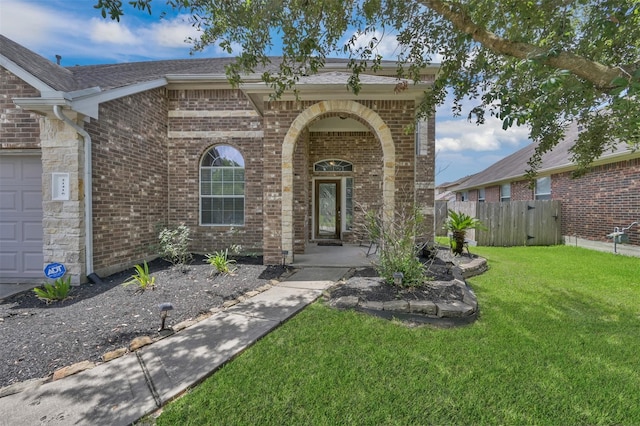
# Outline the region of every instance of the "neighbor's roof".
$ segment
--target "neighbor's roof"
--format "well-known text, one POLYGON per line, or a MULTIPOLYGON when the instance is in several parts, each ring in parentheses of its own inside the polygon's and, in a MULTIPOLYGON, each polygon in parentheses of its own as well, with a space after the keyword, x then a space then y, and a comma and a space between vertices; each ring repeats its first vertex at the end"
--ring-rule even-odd
MULTIPOLYGON (((531 143, 523 148, 495 163, 479 173, 473 175, 453 189, 457 191, 479 188, 497 184, 505 183, 523 178, 529 168, 528 161, 533 155, 535 150, 535 144, 531 143)), ((551 151, 543 155, 541 165, 538 170, 538 174, 543 176, 563 169, 570 170, 576 167, 572 160, 572 155, 569 150, 577 140, 580 129, 577 124, 573 123, 568 128, 564 139, 551 151)), ((613 151, 605 152, 600 158, 601 162, 617 158, 632 152, 626 143, 619 143, 613 151)), ((640 156, 640 151, 637 151, 638 156, 640 156)))

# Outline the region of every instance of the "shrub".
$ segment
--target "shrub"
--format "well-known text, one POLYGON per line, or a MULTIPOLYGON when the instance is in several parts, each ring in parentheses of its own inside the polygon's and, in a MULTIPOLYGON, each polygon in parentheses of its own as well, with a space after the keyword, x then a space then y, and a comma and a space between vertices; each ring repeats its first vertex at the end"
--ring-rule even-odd
POLYGON ((462 255, 466 236, 467 229, 486 229, 481 221, 462 212, 457 212, 449 209, 448 217, 444 227, 447 231, 451 232, 451 238, 450 243, 452 251, 455 255, 462 255))
POLYGON ((388 284, 394 284, 393 274, 399 272, 403 274, 402 285, 407 287, 422 285, 426 279, 426 266, 419 260, 419 255, 427 241, 419 241, 425 233, 425 218, 418 208, 414 206, 408 211, 402 212, 393 218, 383 221, 381 217, 371 212, 365 212, 365 227, 372 241, 377 241, 379 248, 379 264, 375 267, 388 284))
POLYGON ((34 292, 39 299, 48 303, 55 301, 60 301, 64 300, 68 297, 71 287, 71 279, 69 276, 66 280, 62 277, 55 280, 53 284, 49 283, 44 283, 42 287, 37 287, 33 289, 34 292))
POLYGON ((190 234, 190 230, 186 225, 182 224, 174 229, 170 229, 166 228, 161 231, 159 235, 160 247, 160 254, 164 259, 181 268, 183 270, 192 258, 192 255, 189 250, 190 234))
POLYGON ((139 265, 135 265, 136 274, 135 272, 129 281, 123 283, 123 286, 127 286, 132 284, 136 284, 141 292, 149 288, 155 288, 155 277, 150 276, 148 265, 145 260, 143 266, 139 265))
POLYGON ((207 262, 208 263, 215 268, 216 271, 221 274, 229 274, 234 273, 236 269, 234 265, 236 261, 228 258, 228 248, 223 251, 218 251, 213 254, 206 254, 207 262))

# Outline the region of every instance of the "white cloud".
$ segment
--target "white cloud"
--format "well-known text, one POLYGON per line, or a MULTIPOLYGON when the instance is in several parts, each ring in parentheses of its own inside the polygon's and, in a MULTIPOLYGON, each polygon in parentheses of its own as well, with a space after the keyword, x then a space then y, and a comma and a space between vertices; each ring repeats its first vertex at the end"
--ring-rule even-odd
POLYGON ((528 139, 528 129, 524 127, 518 127, 512 128, 506 131, 502 129, 502 124, 500 120, 490 116, 483 125, 477 125, 469 122, 465 119, 438 121, 436 128, 436 149, 443 151, 463 151, 467 150, 478 151, 495 151, 499 150, 506 145, 516 147, 528 139))
POLYGON ((153 40, 160 46, 168 48, 182 48, 190 46, 186 41, 188 39, 199 39, 200 32, 190 23, 188 15, 179 15, 173 19, 167 20, 163 20, 157 23, 153 23, 146 28, 142 28, 139 32, 139 36, 146 40, 153 40))
POLYGON ((127 46, 140 44, 143 41, 137 36, 126 26, 122 22, 110 21, 106 21, 96 18, 90 20, 89 31, 89 36, 92 41, 99 43, 104 43, 118 45, 123 45, 127 46))

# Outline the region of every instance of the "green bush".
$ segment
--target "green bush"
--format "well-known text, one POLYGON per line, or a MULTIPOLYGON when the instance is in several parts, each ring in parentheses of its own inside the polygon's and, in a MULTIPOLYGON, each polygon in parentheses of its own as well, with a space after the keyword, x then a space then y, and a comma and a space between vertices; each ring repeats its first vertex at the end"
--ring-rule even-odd
POLYGON ((164 228, 159 234, 160 254, 164 259, 181 268, 182 270, 191 261, 192 255, 189 250, 190 234, 190 230, 186 225, 182 224, 174 229, 164 228))
POLYGON ((423 238, 426 229, 424 217, 418 208, 414 206, 409 210, 401 213, 394 217, 383 221, 381 217, 371 212, 365 213, 365 226, 371 240, 376 241, 379 247, 379 262, 375 268, 388 284, 394 284, 393 274, 398 272, 403 274, 402 286, 407 287, 422 285, 426 280, 426 268, 419 258, 419 254, 427 243, 427 239, 423 238))
POLYGON ((69 276, 66 280, 62 277, 55 280, 53 284, 49 283, 44 283, 42 287, 37 287, 33 289, 34 292, 39 299, 48 303, 55 301, 60 301, 64 300, 68 297, 71 287, 70 283, 71 279, 69 276))

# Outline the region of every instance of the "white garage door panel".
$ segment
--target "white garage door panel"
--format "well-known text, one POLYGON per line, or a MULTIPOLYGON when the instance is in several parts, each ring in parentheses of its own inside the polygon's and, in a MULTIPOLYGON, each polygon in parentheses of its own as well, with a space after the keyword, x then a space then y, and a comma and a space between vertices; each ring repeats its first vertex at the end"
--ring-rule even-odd
POLYGON ((40 157, 36 155, 0 155, 0 282, 5 283, 35 281, 43 279, 43 240, 42 217, 42 169, 40 157))

